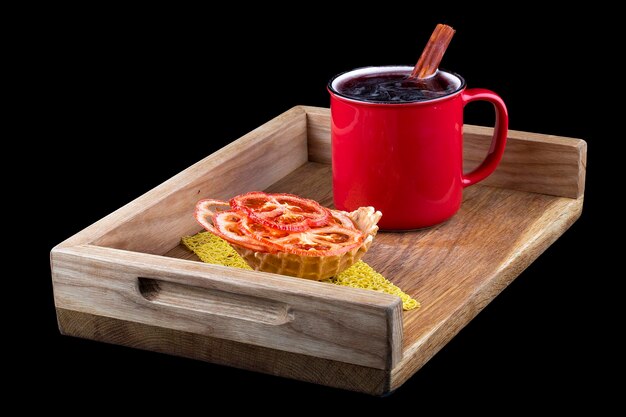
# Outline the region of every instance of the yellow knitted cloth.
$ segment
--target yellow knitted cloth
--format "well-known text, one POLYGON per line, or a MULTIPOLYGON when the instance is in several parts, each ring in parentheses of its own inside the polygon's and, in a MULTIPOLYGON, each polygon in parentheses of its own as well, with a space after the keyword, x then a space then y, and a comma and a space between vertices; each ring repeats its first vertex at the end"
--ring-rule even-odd
MULTIPOLYGON (((419 308, 420 304, 384 277, 363 261, 359 261, 346 270, 336 276, 323 281, 337 285, 368 289, 399 296, 402 300, 404 310, 419 308)), ((245 269, 252 269, 226 241, 208 232, 201 232, 195 235, 183 237, 181 242, 199 257, 203 262, 245 269)))

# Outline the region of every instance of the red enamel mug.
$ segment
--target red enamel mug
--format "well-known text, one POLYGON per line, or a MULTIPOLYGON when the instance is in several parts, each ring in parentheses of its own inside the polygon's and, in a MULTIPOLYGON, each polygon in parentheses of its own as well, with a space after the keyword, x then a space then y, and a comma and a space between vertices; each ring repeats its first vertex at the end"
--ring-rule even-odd
POLYGON ((452 217, 460 209, 463 188, 475 184, 490 175, 499 164, 505 148, 508 126, 508 113, 503 101, 495 92, 478 88, 466 89, 465 79, 456 74, 440 70, 440 75, 448 78, 454 84, 454 90, 445 96, 420 101, 399 103, 362 101, 342 95, 336 88, 345 80, 371 74, 405 72, 409 74, 413 68, 406 66, 388 66, 359 68, 336 76, 327 84, 331 99, 331 123, 333 190, 335 208, 351 211, 363 206, 372 206, 383 213, 379 226, 384 230, 412 230, 436 225, 452 217), (480 100, 492 103, 496 113, 495 129, 491 145, 485 160, 473 172, 463 173, 463 109, 466 104, 480 100))

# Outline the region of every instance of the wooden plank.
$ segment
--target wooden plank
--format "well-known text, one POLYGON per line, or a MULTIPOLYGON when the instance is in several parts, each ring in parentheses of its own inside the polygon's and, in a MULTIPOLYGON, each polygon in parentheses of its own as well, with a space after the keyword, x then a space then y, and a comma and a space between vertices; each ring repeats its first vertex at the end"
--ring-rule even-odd
POLYGON ((61 333, 67 335, 184 357, 253 371, 375 395, 382 395, 389 392, 389 371, 372 368, 310 356, 262 347, 175 330, 57 308, 57 316, 61 333))
MULTIPOLYGON (((567 138, 510 130, 508 137, 508 141, 505 153, 497 170, 480 184, 563 197, 578 198, 584 194, 586 163, 586 142, 579 139, 567 138)), ((330 128, 330 109, 311 107, 303 107, 307 113, 308 153, 310 161, 331 164, 330 128)), ((479 126, 464 125, 464 168, 467 173, 477 166, 484 158, 490 145, 493 129, 479 126)))
MULTIPOLYGON (((584 194, 584 189, 586 169, 586 142, 579 139, 567 138, 510 130, 508 136, 507 146, 501 163, 494 173, 481 184, 570 198, 578 198, 584 194)), ((482 162, 490 146, 493 129, 484 127, 467 125, 464 131, 464 170, 468 172, 474 169, 482 162)))
POLYGON ((87 245, 65 248, 57 248, 52 251, 52 269, 56 307, 86 313, 146 324, 203 335, 380 369, 390 369, 401 359, 402 339, 401 301, 396 297, 371 291, 337 287, 312 281, 259 272, 236 269, 129 251, 87 245))
POLYGON ((58 246, 73 246, 88 243, 142 252, 161 254, 176 245, 181 236, 192 233, 198 226, 191 214, 196 201, 204 197, 229 198, 233 195, 255 189, 264 189, 307 161, 305 112, 298 106, 284 113, 202 160, 145 194, 63 242, 58 246))
POLYGON ((193 252, 188 249, 181 243, 180 243, 169 251, 164 254, 163 256, 181 259, 197 261, 201 261, 199 257, 194 254, 193 252))
POLYGON ((328 164, 332 164, 331 149, 330 109, 310 106, 301 106, 306 111, 307 129, 308 161, 328 164))

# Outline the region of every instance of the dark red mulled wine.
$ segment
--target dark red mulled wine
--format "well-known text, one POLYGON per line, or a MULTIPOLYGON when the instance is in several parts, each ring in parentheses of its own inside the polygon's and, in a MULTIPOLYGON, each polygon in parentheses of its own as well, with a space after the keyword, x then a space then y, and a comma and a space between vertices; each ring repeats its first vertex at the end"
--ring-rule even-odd
POLYGON ((334 88, 343 96, 356 100, 380 103, 407 103, 434 99, 448 95, 458 90, 460 86, 459 79, 441 70, 429 78, 420 80, 409 78, 410 71, 392 71, 388 72, 368 73, 339 81, 334 88))

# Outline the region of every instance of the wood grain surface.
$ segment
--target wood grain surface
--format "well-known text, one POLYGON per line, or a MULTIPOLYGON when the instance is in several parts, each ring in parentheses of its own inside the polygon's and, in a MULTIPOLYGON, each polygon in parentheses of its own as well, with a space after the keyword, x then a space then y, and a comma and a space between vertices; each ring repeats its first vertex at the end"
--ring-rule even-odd
MULTIPOLYGON (((178 243, 181 236, 199 231, 191 215, 196 200, 203 197, 225 198, 252 189, 295 193, 332 206, 329 119, 329 109, 296 107, 202 161, 53 249, 51 254, 54 295, 62 333, 204 360, 379 395, 397 388, 436 353, 578 218, 583 204, 586 152, 585 141, 512 131, 503 163, 488 181, 465 189, 461 211, 446 223, 424 230, 396 233, 379 233, 364 260, 422 304, 420 309, 401 313, 399 298, 376 292, 335 286, 288 277, 203 264, 178 243)), ((465 132, 465 164, 469 168, 480 161, 490 140, 491 129, 468 126, 465 132)))

